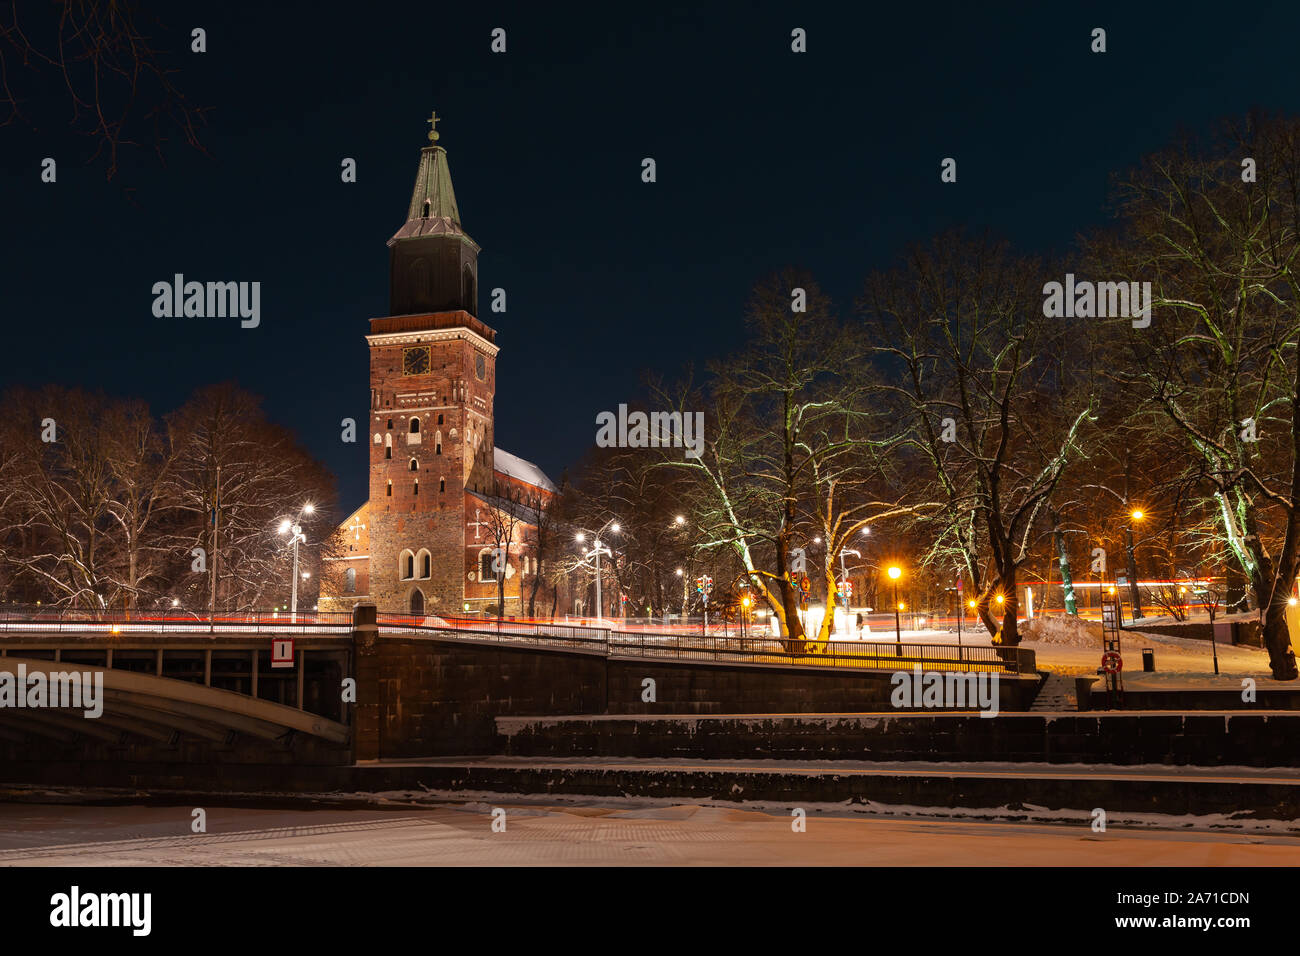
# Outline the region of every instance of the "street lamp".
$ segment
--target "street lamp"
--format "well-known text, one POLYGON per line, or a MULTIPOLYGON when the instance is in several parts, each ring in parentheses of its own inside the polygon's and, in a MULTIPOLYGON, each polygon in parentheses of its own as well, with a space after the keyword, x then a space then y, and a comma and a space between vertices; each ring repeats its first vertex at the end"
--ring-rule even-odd
POLYGON ((1140 619, 1144 617, 1140 601, 1132 530, 1134 522, 1140 522, 1145 518, 1142 509, 1134 508, 1130 514, 1130 520, 1126 528, 1126 552, 1131 601, 1133 608, 1133 616, 1135 620, 1140 619))
MULTIPOLYGON (((296 518, 283 520, 278 530, 280 534, 292 533, 291 542, 293 550, 293 570, 291 592, 291 608, 292 620, 296 622, 296 612, 299 574, 298 567, 298 545, 306 540, 300 523, 303 515, 309 515, 314 513, 314 506, 308 502, 302 508, 296 518)), ((310 575, 304 574, 304 578, 310 575)))
MULTIPOLYGON (((616 534, 621 530, 618 522, 612 520, 605 522, 600 531, 593 534, 593 542, 590 548, 583 547, 583 555, 594 556, 594 564, 596 579, 596 586, 597 622, 601 621, 603 614, 603 605, 600 558, 602 554, 613 557, 613 552, 600 541, 600 536, 607 528, 616 534)), ((586 540, 586 532, 578 532, 575 536, 576 541, 583 544, 586 540)))
POLYGON ((896 636, 897 656, 902 656, 901 637, 901 621, 900 612, 902 607, 898 600, 897 584, 902 573, 901 568, 894 566, 890 566, 887 571, 888 576, 892 580, 896 622, 896 636))

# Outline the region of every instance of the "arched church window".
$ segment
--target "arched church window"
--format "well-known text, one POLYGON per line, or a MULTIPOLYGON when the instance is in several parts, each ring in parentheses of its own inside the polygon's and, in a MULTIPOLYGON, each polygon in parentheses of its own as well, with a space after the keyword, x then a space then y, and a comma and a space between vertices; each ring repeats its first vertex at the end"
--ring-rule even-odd
POLYGON ((348 593, 355 593, 356 587, 356 570, 353 568, 347 568, 345 574, 345 591, 348 593))
POLYGON ((419 557, 420 575, 421 579, 429 579, 431 576, 431 554, 427 549, 423 549, 420 553, 419 557))
POLYGON ((414 577, 415 558, 413 553, 408 549, 402 551, 399 557, 399 578, 403 580, 408 580, 414 577))
POLYGON ((418 471, 418 463, 416 459, 412 458, 410 461, 409 468, 410 471, 414 472, 418 471))
POLYGON ((474 312, 476 308, 476 296, 475 279, 470 265, 465 265, 463 272, 463 305, 466 311, 474 312))
POLYGON ((428 219, 431 207, 431 200, 427 198, 423 202, 422 218, 428 219))

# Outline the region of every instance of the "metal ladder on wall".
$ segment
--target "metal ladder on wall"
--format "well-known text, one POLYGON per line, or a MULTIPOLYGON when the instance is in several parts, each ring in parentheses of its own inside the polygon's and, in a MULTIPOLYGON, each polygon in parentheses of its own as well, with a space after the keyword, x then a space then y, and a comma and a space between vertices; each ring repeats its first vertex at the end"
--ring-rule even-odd
POLYGON ((1123 699, 1122 657, 1121 652, 1122 620, 1122 603, 1117 587, 1115 595, 1106 594, 1103 590, 1102 603, 1103 651, 1103 667, 1113 653, 1115 660, 1121 661, 1121 667, 1104 675, 1107 687, 1108 707, 1114 707, 1116 703, 1122 705, 1123 699))

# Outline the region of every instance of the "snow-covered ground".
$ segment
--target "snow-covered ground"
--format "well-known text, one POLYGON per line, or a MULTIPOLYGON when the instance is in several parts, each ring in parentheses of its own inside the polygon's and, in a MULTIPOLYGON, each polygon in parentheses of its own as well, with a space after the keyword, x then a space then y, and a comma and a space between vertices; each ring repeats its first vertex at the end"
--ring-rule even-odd
POLYGON ((207 833, 191 833, 191 806, 45 806, 0 803, 0 866, 246 866, 611 865, 1156 866, 1293 865, 1300 850, 1300 840, 1282 824, 1269 829, 1225 819, 1111 815, 1106 833, 1092 832, 1090 815, 1025 806, 944 810, 899 806, 805 805, 806 825, 801 832, 792 827, 791 807, 702 801, 589 799, 567 801, 514 797, 395 793, 377 796, 371 808, 228 808, 207 801, 207 833), (505 832, 493 832, 493 809, 505 810, 505 832), (1227 832, 1206 832, 1199 824, 1227 832))

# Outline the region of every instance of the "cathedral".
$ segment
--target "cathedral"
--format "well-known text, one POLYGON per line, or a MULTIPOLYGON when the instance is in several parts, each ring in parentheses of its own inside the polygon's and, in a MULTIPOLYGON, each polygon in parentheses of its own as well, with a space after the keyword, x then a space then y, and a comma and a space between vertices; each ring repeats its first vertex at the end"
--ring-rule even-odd
MULTIPOLYGON (((369 322, 370 410, 365 431, 369 447, 369 499, 343 521, 325 563, 319 610, 346 610, 360 602, 376 604, 380 611, 435 617, 495 612, 503 582, 505 615, 525 612, 538 569, 536 515, 557 490, 540 468, 494 446, 496 331, 478 318, 478 246, 462 227, 444 147, 439 146, 434 113, 429 145, 422 149, 406 220, 389 241, 389 314, 369 322)), ((550 610, 549 591, 538 590, 538 607, 550 610)))

